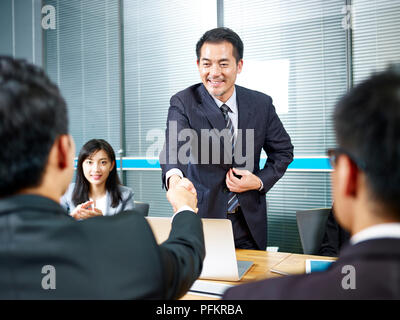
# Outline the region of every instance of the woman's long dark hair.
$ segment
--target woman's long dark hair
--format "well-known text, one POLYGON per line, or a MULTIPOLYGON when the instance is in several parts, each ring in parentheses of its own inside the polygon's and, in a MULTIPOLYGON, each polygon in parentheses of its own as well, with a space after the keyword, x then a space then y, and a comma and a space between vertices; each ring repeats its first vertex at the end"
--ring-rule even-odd
POLYGON ((111 194, 112 202, 111 206, 114 208, 118 206, 119 203, 122 199, 119 187, 121 184, 117 173, 116 164, 116 159, 114 151, 110 144, 106 141, 102 139, 91 139, 81 149, 78 158, 75 186, 72 195, 72 202, 76 206, 89 200, 90 183, 84 176, 82 165, 85 159, 86 159, 99 150, 104 150, 107 154, 111 162, 113 162, 114 166, 109 175, 106 181, 106 190, 111 194))

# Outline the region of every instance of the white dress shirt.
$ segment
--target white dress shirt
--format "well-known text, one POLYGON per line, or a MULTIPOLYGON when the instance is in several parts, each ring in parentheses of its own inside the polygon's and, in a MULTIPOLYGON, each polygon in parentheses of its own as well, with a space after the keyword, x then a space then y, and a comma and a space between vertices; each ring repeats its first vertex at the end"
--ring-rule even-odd
POLYGON ((380 224, 372 226, 362 230, 350 238, 350 243, 354 245, 363 241, 374 239, 389 238, 400 238, 400 223, 383 223, 385 224, 380 224))
POLYGON ((185 206, 180 207, 173 215, 171 218, 172 221, 176 215, 183 211, 189 211, 194 212, 194 210, 190 207, 187 205, 183 205, 185 206))
POLYGON ((225 104, 226 105, 231 109, 231 112, 227 113, 230 118, 233 126, 234 132, 234 140, 236 141, 238 129, 238 109, 236 95, 236 89, 234 89, 234 91, 232 95, 225 103, 212 96, 212 97, 219 108, 221 109, 221 106, 225 104))
POLYGON ((89 198, 90 201, 94 201, 94 207, 98 209, 105 215, 107 210, 107 194, 104 195, 104 196, 96 200, 89 198))

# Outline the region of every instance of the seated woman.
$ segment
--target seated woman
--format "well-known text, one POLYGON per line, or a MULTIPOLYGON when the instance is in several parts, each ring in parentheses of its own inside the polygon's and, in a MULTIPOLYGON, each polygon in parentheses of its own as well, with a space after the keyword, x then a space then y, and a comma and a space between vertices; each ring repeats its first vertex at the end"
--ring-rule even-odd
POLYGON ((134 205, 133 196, 133 191, 129 188, 121 185, 118 175, 117 175, 115 154, 110 144, 102 139, 92 139, 85 144, 80 151, 78 159, 76 178, 76 183, 71 183, 67 191, 61 199, 61 204, 75 219, 79 220, 101 215, 113 215, 122 211, 133 209, 134 205))

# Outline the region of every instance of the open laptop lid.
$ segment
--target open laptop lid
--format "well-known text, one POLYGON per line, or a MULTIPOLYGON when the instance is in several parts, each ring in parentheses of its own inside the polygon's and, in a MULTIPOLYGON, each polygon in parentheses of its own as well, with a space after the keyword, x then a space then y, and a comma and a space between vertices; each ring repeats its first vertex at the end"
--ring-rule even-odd
MULTIPOLYGON (((239 275, 238 262, 236 258, 231 220, 227 219, 208 219, 202 218, 206 253, 203 265, 203 269, 199 279, 221 280, 230 281, 239 281, 245 273, 250 268, 253 263, 248 261, 244 262, 240 261, 241 271, 239 275)), ((171 218, 157 217, 146 217, 152 229, 156 239, 159 244, 167 240, 171 229, 171 218)))

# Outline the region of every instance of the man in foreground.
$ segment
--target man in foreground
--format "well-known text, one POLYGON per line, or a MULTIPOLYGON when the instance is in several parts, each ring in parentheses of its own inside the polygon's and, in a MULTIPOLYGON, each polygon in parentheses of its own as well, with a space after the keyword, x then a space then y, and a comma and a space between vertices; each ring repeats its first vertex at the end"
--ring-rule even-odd
POLYGON ((337 140, 339 147, 328 151, 334 170, 332 174, 332 186, 335 209, 334 213, 339 224, 351 234, 350 244, 341 250, 338 260, 325 272, 319 272, 308 275, 291 276, 252 283, 230 289, 224 295, 224 299, 400 299, 400 111, 400 74, 390 70, 384 73, 376 75, 358 86, 341 99, 335 110, 334 117, 337 140))
POLYGON ((195 190, 188 191, 184 181, 166 195, 177 212, 172 223, 172 229, 168 240, 158 247, 149 225, 143 216, 132 211, 109 217, 99 217, 77 222, 58 204, 70 182, 74 171, 75 146, 72 138, 68 133, 68 121, 66 104, 58 89, 39 68, 25 62, 6 57, 0 57, 0 280, 0 299, 174 299, 184 295, 200 274, 205 253, 201 220, 196 214, 197 201, 195 190))

